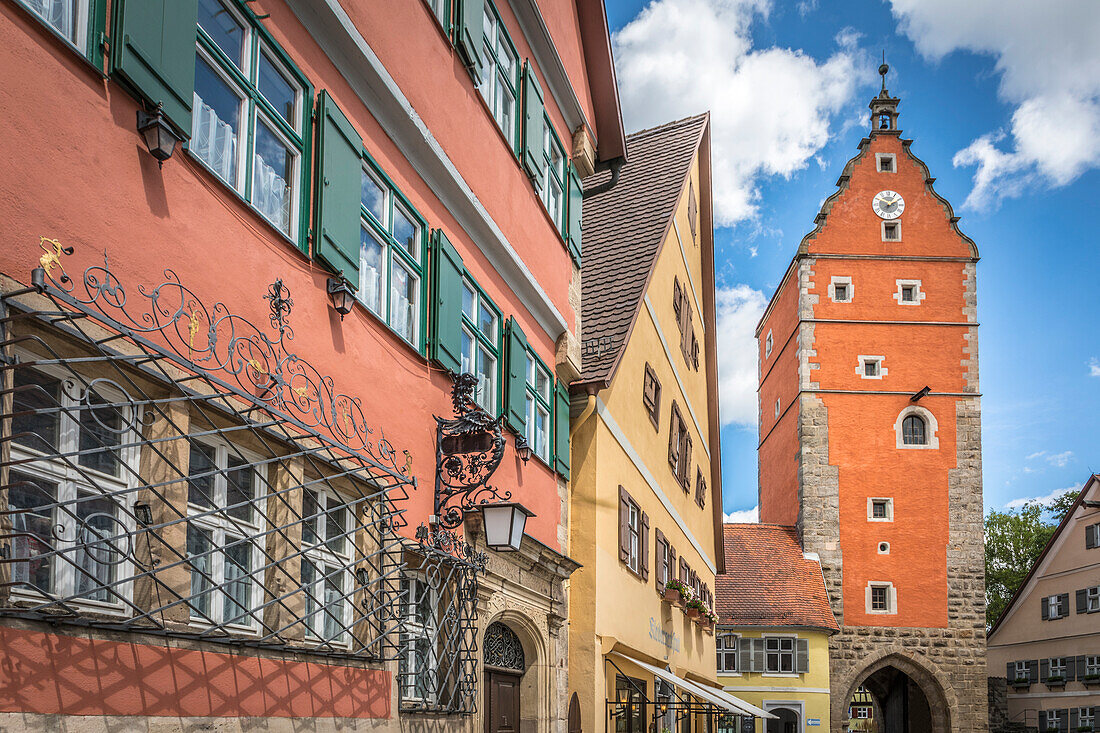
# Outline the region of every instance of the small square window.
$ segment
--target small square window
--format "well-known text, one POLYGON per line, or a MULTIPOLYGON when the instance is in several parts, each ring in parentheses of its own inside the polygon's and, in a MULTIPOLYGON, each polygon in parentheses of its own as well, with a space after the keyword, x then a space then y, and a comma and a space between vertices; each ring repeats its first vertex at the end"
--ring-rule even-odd
POLYGON ((868 503, 867 515, 869 521, 888 522, 893 521, 893 506, 892 499, 888 498, 869 498, 868 503))
POLYGON ((864 375, 870 377, 875 377, 879 376, 879 361, 867 360, 864 363, 864 375))
POLYGON ((878 172, 891 173, 896 172, 896 155, 892 153, 876 153, 876 164, 878 172))
POLYGON ((901 300, 904 302, 913 302, 915 298, 914 288, 911 286, 902 286, 901 300))
POLYGON ((839 284, 835 286, 835 300, 839 302, 846 302, 848 299, 848 290, 846 284, 839 284))
POLYGON ((852 283, 852 278, 848 276, 833 276, 830 281, 829 288, 829 296, 833 302, 849 302, 853 299, 854 289, 852 283))
POLYGON ((888 586, 872 586, 871 591, 871 611, 887 611, 889 608, 888 586))
POLYGON ((899 222, 883 222, 882 227, 882 241, 901 241, 901 230, 899 222))
POLYGON ((887 375, 889 371, 883 364, 884 356, 880 355, 859 355, 856 368, 856 373, 863 379, 881 380, 887 375))
POLYGON ((872 517, 878 519, 883 519, 888 518, 888 502, 884 500, 872 500, 872 517))

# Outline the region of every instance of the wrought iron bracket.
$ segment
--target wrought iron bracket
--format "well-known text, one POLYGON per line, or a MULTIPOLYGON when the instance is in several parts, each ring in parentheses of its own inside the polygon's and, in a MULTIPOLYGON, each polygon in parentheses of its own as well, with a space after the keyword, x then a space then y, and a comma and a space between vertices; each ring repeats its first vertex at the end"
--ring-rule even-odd
POLYGON ((475 403, 473 396, 477 378, 465 372, 456 378, 452 391, 453 418, 435 417, 437 425, 437 455, 434 510, 435 521, 445 529, 454 529, 462 524, 466 512, 493 501, 509 501, 512 496, 511 491, 502 491, 490 485, 489 480, 499 466, 504 454, 503 417, 494 418, 475 403))

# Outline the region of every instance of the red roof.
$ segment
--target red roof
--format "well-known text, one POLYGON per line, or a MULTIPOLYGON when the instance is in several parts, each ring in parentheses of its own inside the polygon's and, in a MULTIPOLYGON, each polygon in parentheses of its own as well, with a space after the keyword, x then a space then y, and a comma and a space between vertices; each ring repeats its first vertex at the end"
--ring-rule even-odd
POLYGON ((799 627, 838 631, 839 627, 831 609, 820 564, 817 560, 804 557, 796 529, 791 526, 764 524, 738 524, 728 523, 723 525, 726 560, 726 573, 717 575, 715 596, 716 610, 721 625, 760 627, 799 627))

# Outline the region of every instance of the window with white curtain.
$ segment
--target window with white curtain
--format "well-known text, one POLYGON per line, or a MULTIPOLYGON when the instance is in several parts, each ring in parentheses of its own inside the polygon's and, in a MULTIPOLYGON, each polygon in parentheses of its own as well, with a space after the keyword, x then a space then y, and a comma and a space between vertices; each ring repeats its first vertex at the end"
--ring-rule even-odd
POLYGON ((500 317, 492 303, 469 279, 463 278, 461 357, 461 372, 475 375, 477 382, 474 401, 491 415, 496 414, 498 364, 500 347, 500 317))
POLYGON ((526 439, 534 454, 546 462, 550 462, 550 422, 553 382, 549 372, 529 351, 526 358, 526 439))
POLYGON ((334 646, 348 646, 351 637, 347 630, 351 626, 352 598, 355 588, 354 579, 348 569, 351 565, 354 537, 354 512, 345 499, 328 488, 303 490, 302 519, 302 546, 301 585, 305 593, 304 613, 309 637, 334 646))
POLYGON ((26 7, 56 32, 75 46, 82 52, 87 53, 87 28, 90 0, 21 0, 26 7))
POLYGON ((484 64, 478 89, 493 113, 494 118, 511 147, 516 148, 518 119, 516 113, 520 75, 520 67, 517 55, 499 17, 491 3, 486 1, 483 14, 484 47, 482 55, 484 64))
POLYGON ((296 240, 301 192, 305 84, 279 56, 275 47, 260 30, 250 12, 227 0, 198 0, 198 31, 191 139, 187 149, 285 235, 296 240))

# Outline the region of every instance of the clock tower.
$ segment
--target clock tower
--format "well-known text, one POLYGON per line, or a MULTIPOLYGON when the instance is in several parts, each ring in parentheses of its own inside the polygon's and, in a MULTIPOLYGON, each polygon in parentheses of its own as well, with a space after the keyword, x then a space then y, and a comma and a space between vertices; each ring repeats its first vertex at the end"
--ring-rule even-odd
POLYGON ((797 526, 805 551, 820 558, 834 612, 842 630, 830 640, 832 731, 844 730, 849 699, 860 685, 873 695, 881 732, 892 733, 987 731, 980 411, 975 270, 979 255, 975 243, 960 231, 950 204, 935 192, 927 165, 913 155, 898 126, 899 99, 888 94, 884 62, 882 89, 870 102, 870 129, 802 241, 757 329, 760 352, 760 521, 797 526))

